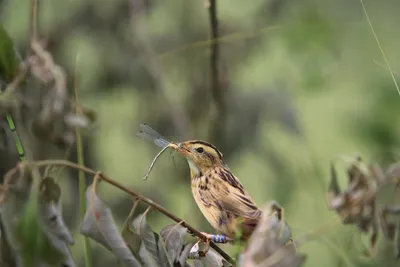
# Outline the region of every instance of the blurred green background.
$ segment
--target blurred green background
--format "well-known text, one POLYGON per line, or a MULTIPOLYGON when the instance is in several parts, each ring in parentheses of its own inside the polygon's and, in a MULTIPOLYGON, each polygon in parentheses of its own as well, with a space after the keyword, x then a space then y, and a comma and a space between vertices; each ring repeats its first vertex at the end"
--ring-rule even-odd
MULTIPOLYGON (((239 177, 247 190, 261 207, 273 199, 284 206, 286 219, 292 227, 295 238, 338 219, 336 214, 328 210, 326 199, 330 161, 339 154, 360 155, 368 162, 377 162, 385 166, 396 160, 400 129, 398 107, 400 99, 358 0, 298 0, 255 0, 249 1, 217 0, 220 32, 219 88, 224 100, 219 104, 212 95, 210 69, 210 26, 206 0, 112 0, 65 1, 41 0, 39 14, 40 21, 39 32, 57 63, 66 69, 72 92, 74 67, 77 67, 80 103, 95 109, 99 117, 96 127, 85 139, 85 161, 91 167, 104 171, 111 177, 159 203, 202 231, 213 232, 191 197, 188 164, 180 156, 173 157, 167 153, 162 156, 147 181, 141 180, 159 148, 136 137, 140 122, 145 122, 171 140, 200 139, 210 141, 220 149, 233 172, 239 177)), ((394 260, 394 246, 380 237, 377 257, 371 260, 360 259, 360 254, 368 245, 368 236, 361 236, 354 226, 337 226, 299 249, 309 256, 304 266, 399 266, 394 260)), ((400 38, 398 34, 400 2, 395 0, 374 1, 365 0, 366 7, 376 32, 394 71, 400 70, 400 38)), ((29 36, 29 1, 4 1, 0 2, 0 19, 23 55, 27 50, 29 36)), ((75 230, 79 225, 77 202, 76 179, 66 177, 62 182, 66 221, 75 230)), ((102 196, 111 206, 120 225, 129 211, 131 198, 107 185, 101 185, 102 196)), ((116 261, 111 254, 94 244, 96 266, 109 266, 116 261)), ((149 223, 155 231, 172 222, 155 211, 150 211, 149 223)), ((75 231, 76 245, 72 247, 74 258, 83 265, 83 246, 80 235, 75 231)), ((41 158, 62 157, 65 151, 42 153, 41 158)), ((394 203, 396 197, 393 193, 384 200, 394 203)), ((343 170, 340 179, 342 186, 347 184, 343 170)), ((231 245, 222 245, 229 253, 234 251, 231 245)), ((71 160, 77 159, 71 152, 71 160)))

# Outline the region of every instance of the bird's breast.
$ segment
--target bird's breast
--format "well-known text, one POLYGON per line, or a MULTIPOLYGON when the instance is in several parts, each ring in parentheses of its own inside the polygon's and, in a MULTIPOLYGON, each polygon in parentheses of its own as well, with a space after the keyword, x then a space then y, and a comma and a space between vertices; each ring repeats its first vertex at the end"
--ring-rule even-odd
POLYGON ((214 229, 223 234, 230 236, 234 235, 234 232, 232 232, 233 215, 229 214, 225 211, 220 208, 213 198, 209 197, 211 195, 218 195, 212 191, 217 189, 211 185, 209 178, 203 176, 193 179, 192 180, 191 187, 193 196, 200 210, 204 216, 214 229))

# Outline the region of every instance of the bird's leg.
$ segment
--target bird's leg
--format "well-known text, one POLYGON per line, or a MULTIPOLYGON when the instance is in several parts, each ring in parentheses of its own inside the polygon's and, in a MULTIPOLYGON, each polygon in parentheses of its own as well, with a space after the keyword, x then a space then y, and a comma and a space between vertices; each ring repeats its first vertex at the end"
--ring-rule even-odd
POLYGON ((206 237, 208 241, 211 241, 215 243, 227 243, 232 241, 234 240, 224 235, 212 234, 207 233, 203 232, 201 233, 206 237))

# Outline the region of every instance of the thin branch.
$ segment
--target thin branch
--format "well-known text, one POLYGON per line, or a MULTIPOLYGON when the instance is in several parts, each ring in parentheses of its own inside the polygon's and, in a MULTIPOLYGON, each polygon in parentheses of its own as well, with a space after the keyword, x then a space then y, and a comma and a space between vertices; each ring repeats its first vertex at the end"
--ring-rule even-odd
POLYGON ((4 91, 4 92, 1 96, 1 98, 5 99, 7 101, 9 96, 14 92, 23 81, 25 78, 29 70, 30 66, 30 62, 29 57, 27 60, 23 61, 20 65, 18 72, 18 73, 14 78, 7 86, 4 91))
MULTIPOLYGON (((86 179, 85 174, 82 170, 78 172, 79 185, 80 207, 80 216, 83 221, 84 216, 85 218, 86 206, 87 206, 85 194, 86 190, 86 179)), ((79 165, 84 165, 84 159, 83 142, 81 132, 78 126, 76 129, 76 146, 77 160, 79 165)), ((93 267, 93 260, 91 245, 89 238, 90 237, 84 236, 84 244, 85 266, 88 267, 93 267)), ((75 103, 79 103, 78 92, 78 71, 79 55, 79 51, 76 56, 75 64, 74 77, 74 91, 75 103)), ((75 111, 77 116, 81 115, 81 113, 77 105, 75 111)), ((95 183, 97 178, 96 177, 100 174, 96 174, 94 179, 93 188, 95 188, 95 183)))
MULTIPOLYGON (((98 174, 102 180, 121 190, 130 195, 135 197, 160 212, 174 221, 181 224, 183 227, 187 228, 190 233, 200 238, 205 242, 208 242, 207 237, 203 235, 200 231, 186 223, 185 221, 180 218, 176 216, 160 205, 128 188, 109 177, 105 174, 101 172, 97 172, 85 166, 82 166, 70 161, 64 160, 45 160, 41 161, 25 162, 22 164, 25 166, 33 166, 39 168, 49 166, 62 166, 80 170, 87 173, 94 175, 98 174)), ((235 261, 226 253, 214 243, 210 241, 210 246, 215 250, 226 260, 234 265, 235 261)), ((6 176, 10 176, 10 172, 11 173, 15 172, 15 167, 7 172, 6 176)), ((6 189, 8 185, 5 184, 6 189)), ((4 195, 7 192, 3 192, 4 195)))
MULTIPOLYGON (((386 69, 390 71, 389 68, 378 61, 374 59, 373 58, 373 62, 379 66, 386 69)), ((397 76, 400 76, 400 74, 394 71, 392 71, 393 74, 397 76)))
POLYGON ((392 79, 399 95, 400 95, 400 91, 399 87, 395 78, 391 67, 385 53, 383 49, 372 25, 372 23, 366 10, 363 0, 360 0, 361 5, 368 23, 372 33, 376 41, 381 53, 384 60, 390 73, 392 79))
POLYGON ((140 201, 140 199, 139 198, 135 198, 135 200, 129 213, 122 227, 122 229, 124 229, 128 226, 129 222, 129 220, 133 215, 140 201))
POLYGON ((23 171, 24 171, 23 167, 21 163, 18 163, 17 166, 7 172, 4 176, 3 184, 2 185, 1 190, 0 205, 1 205, 6 201, 10 187, 11 182, 15 176, 18 172, 21 174, 20 176, 22 176, 23 171))

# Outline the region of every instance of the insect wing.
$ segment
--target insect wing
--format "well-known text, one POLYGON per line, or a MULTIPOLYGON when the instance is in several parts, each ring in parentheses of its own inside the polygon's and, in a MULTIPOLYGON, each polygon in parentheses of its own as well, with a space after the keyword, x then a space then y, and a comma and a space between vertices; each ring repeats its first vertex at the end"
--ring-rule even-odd
POLYGON ((138 136, 144 139, 151 141, 157 146, 161 147, 162 148, 166 147, 166 146, 171 143, 164 137, 156 131, 146 124, 140 124, 141 131, 138 132, 137 135, 138 136))

